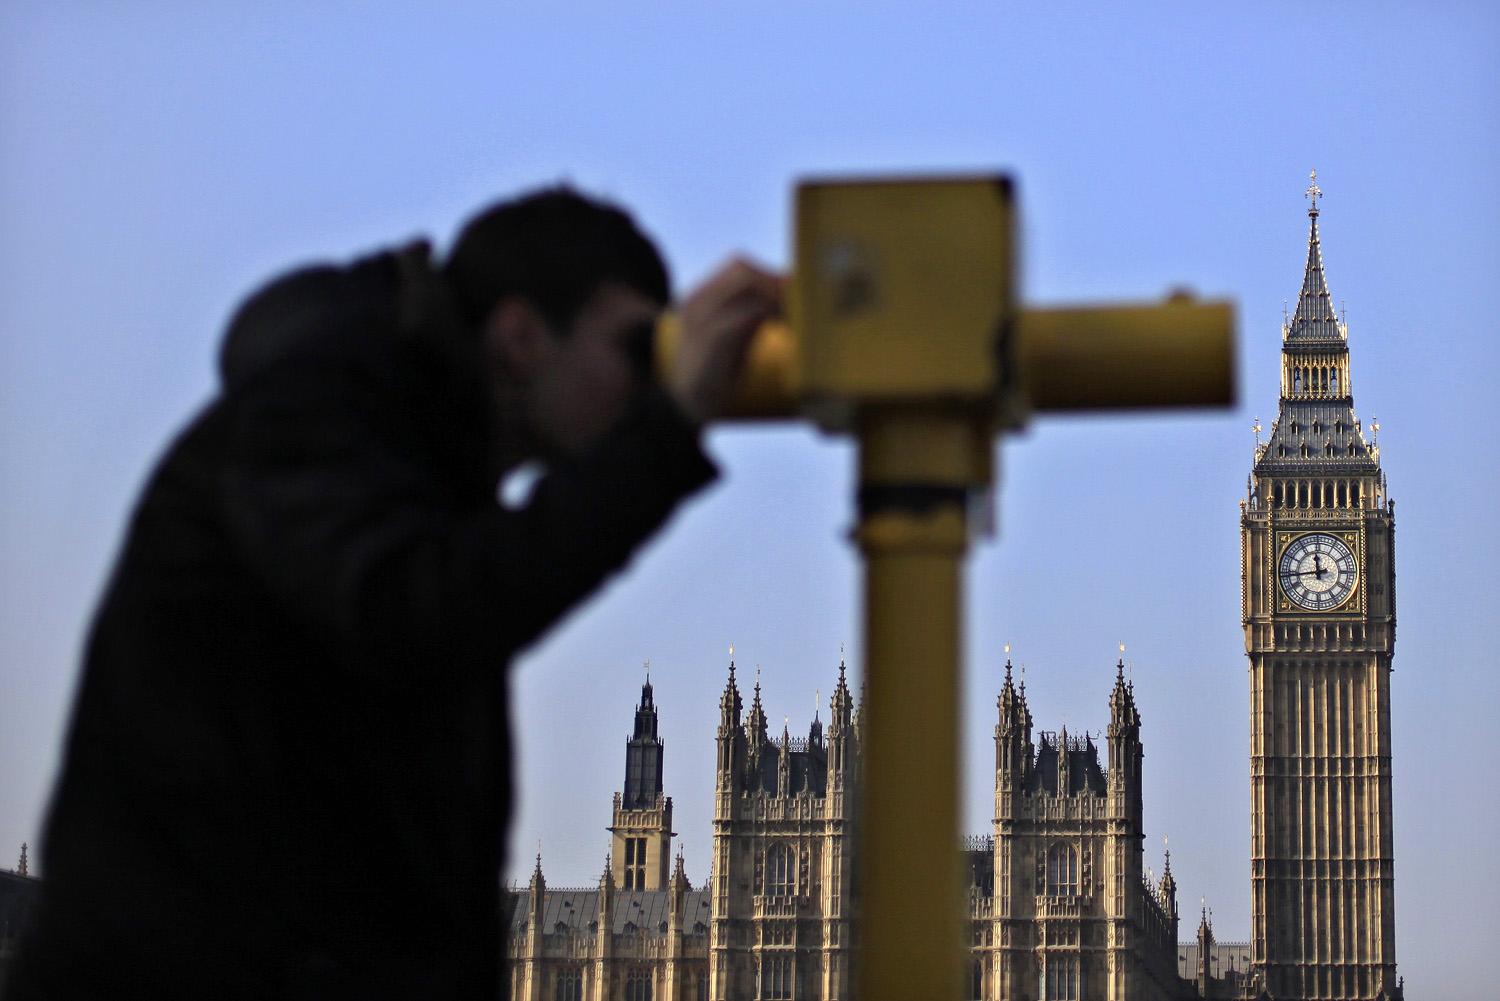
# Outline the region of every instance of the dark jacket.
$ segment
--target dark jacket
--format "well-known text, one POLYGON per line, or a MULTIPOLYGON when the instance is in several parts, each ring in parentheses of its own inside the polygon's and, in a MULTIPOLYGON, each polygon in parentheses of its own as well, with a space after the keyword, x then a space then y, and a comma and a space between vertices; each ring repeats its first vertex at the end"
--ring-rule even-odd
POLYGON ((87 643, 84 671, 42 850, 43 899, 12 981, 9 998, 493 998, 500 973, 499 882, 511 794, 506 668, 509 660, 622 565, 683 497, 713 478, 694 431, 660 390, 643 390, 625 421, 585 458, 553 465, 520 511, 496 503, 488 404, 469 341, 423 306, 438 280, 414 253, 295 273, 251 298, 233 323, 222 355, 224 390, 175 442, 146 487, 87 643))

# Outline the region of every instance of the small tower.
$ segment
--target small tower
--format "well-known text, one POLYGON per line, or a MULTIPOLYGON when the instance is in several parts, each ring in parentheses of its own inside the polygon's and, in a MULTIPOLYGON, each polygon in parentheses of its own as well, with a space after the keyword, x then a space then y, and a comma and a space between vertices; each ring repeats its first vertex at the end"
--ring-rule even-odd
POLYGON ((766 752, 769 742, 767 721, 761 698, 760 670, 757 668, 751 708, 746 722, 746 738, 747 748, 745 782, 746 787, 754 789, 761 785, 761 773, 767 756, 766 752))
POLYGON ((611 827, 611 854, 617 887, 623 889, 663 889, 667 881, 672 819, 672 799, 663 795, 663 771, 664 745, 658 734, 658 716, 648 672, 635 713, 634 735, 627 741, 626 770, 623 793, 615 793, 611 827))
POLYGON ((1133 695, 1133 684, 1125 680, 1123 654, 1117 663, 1117 678, 1109 700, 1111 720, 1107 730, 1108 750, 1108 777, 1113 811, 1137 831, 1142 830, 1143 808, 1141 779, 1143 750, 1140 738, 1141 719, 1133 695))
POLYGON ((1200 921, 1197 932, 1198 968, 1196 972, 1196 984, 1198 992, 1202 997, 1208 997, 1212 975, 1211 957, 1214 946, 1214 939, 1211 922, 1206 907, 1201 908, 1200 921))
POLYGON ((527 900, 527 917, 522 957, 523 980, 521 997, 539 997, 543 978, 544 924, 546 898, 546 886, 542 871, 541 856, 539 849, 529 884, 527 900))
POLYGON ((846 679, 846 665, 841 657, 837 684, 830 702, 830 721, 827 733, 828 759, 828 785, 831 790, 837 790, 839 802, 836 808, 839 816, 843 816, 843 804, 842 799, 852 760, 851 750, 854 742, 854 704, 846 679))
POLYGON ((1002 791, 1017 791, 1024 787, 1031 767, 1034 750, 1032 743, 1032 718, 1025 700, 1024 687, 1018 691, 1013 682, 1012 662, 1007 655, 1004 680, 997 702, 998 720, 995 733, 997 798, 1002 791))
POLYGON ((610 857, 606 854, 604 866, 598 885, 598 900, 594 931, 595 983, 608 983, 614 951, 614 920, 617 886, 615 875, 612 870, 610 857))
POLYGON ((29 876, 28 844, 24 841, 21 846, 18 866, 16 871, 19 876, 29 876))
POLYGON ((847 1001, 852 908, 852 808, 847 805, 857 767, 852 702, 842 668, 830 704, 831 716, 826 730, 816 713, 805 738, 793 737, 788 716, 779 735, 771 737, 758 673, 745 723, 740 728, 732 672, 722 700, 711 878, 708 996, 714 1001, 760 996, 784 996, 780 985, 803 984, 796 996, 847 1001))
POLYGON ((741 719, 742 700, 737 686, 733 650, 731 645, 728 678, 720 701, 721 717, 717 732, 718 762, 716 785, 721 795, 735 787, 734 777, 743 769, 745 749, 741 719))
POLYGON ((1158 886, 1158 898, 1166 915, 1174 927, 1172 940, 1176 942, 1176 927, 1179 917, 1176 896, 1177 887, 1170 865, 1170 850, 1164 847, 1164 864, 1163 873, 1158 886))

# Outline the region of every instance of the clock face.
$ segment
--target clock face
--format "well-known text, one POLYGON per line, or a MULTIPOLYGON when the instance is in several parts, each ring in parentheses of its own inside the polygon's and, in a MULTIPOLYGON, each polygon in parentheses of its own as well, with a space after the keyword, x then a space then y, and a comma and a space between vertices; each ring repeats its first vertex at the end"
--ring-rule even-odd
POLYGON ((1357 560, 1344 541, 1330 534, 1310 533, 1295 538, 1284 549, 1278 564, 1278 572, 1282 590, 1292 602, 1304 609, 1315 611, 1333 610, 1343 604, 1353 592, 1358 578, 1357 560))

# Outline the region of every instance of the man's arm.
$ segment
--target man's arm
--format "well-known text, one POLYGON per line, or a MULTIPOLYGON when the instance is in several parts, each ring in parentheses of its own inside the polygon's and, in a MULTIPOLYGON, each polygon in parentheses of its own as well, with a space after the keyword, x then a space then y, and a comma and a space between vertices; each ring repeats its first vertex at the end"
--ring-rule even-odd
POLYGON ((660 526, 680 500, 713 479, 715 469, 700 450, 697 431, 659 389, 643 392, 620 425, 587 454, 552 467, 521 511, 465 500, 429 465, 403 414, 391 413, 389 395, 347 373, 311 366, 288 366, 235 400, 231 453, 222 490, 233 539, 285 613, 328 647, 349 671, 400 687, 423 679, 397 676, 414 668, 442 670, 445 665, 497 665, 534 639, 626 562, 633 551, 660 526))

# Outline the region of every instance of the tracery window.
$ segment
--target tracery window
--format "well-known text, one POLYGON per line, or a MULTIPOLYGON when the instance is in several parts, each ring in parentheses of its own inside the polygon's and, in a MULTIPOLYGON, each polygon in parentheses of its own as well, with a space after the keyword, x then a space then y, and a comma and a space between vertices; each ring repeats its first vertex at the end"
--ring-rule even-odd
POLYGON ((795 866, 792 849, 787 845, 778 843, 771 846, 766 853, 765 895, 773 897, 790 897, 794 894, 795 866))
POLYGON ((1079 989, 1078 958, 1073 956, 1049 956, 1046 961, 1045 974, 1046 981, 1044 995, 1045 1001, 1078 1001, 1080 996, 1079 989))
POLYGON ((561 968, 557 971, 554 986, 554 1001, 582 1001, 583 975, 581 966, 569 965, 561 968))
POLYGON ((968 998, 972 1001, 982 1001, 984 995, 983 991, 984 983, 984 968, 982 959, 975 958, 972 962, 970 972, 968 998))
POLYGON ((1071 845, 1060 842, 1051 847, 1047 856, 1047 871, 1046 886, 1047 894, 1051 896, 1072 896, 1078 894, 1077 861, 1077 854, 1071 845))
POLYGON ((771 1001, 789 1001, 793 996, 794 958, 792 954, 763 954, 761 960, 759 997, 771 1001))
POLYGON ((623 883, 623 889, 646 889, 645 867, 647 858, 646 841, 645 837, 626 837, 625 842, 625 869, 623 883))
POLYGON ((634 966, 628 971, 625 987, 624 1001, 652 1001, 653 993, 652 977, 650 968, 642 966, 634 966))

